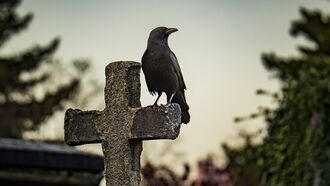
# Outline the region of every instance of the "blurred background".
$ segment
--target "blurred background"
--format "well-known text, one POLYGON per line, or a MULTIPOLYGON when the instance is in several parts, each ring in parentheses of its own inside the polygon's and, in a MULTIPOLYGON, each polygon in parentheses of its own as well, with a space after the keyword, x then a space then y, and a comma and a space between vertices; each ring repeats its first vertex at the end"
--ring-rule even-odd
MULTIPOLYGON (((0 137, 38 140, 59 144, 63 143, 63 120, 65 110, 71 107, 86 110, 102 110, 104 106, 103 90, 105 81, 104 68, 108 63, 116 61, 140 61, 146 46, 149 33, 152 29, 159 26, 174 27, 180 30, 169 37, 169 45, 178 58, 187 87, 186 96, 190 107, 191 121, 188 125, 182 125, 179 139, 172 141, 160 141, 144 142, 143 160, 145 184, 156 185, 330 185, 330 139, 328 135, 330 131, 330 1, 320 0, 262 1, 258 0, 244 1, 215 0, 199 1, 154 1, 144 0, 140 1, 84 0, 77 1, 51 0, 2 1, 0 18, 0 137)), ((141 73, 141 101, 143 106, 152 105, 156 97, 150 96, 145 83, 143 73, 141 73)), ((100 145, 83 145, 80 150, 101 154, 100 145)), ((166 104, 165 95, 159 103, 166 104)))

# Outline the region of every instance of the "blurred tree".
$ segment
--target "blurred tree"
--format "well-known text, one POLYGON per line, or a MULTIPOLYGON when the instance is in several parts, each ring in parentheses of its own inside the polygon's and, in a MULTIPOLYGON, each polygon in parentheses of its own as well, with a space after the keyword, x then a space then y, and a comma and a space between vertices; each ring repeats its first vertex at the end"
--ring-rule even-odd
MULTIPOLYGON (((190 168, 187 163, 184 166, 184 172, 182 175, 178 175, 167 167, 165 166, 155 166, 148 162, 142 169, 142 175, 143 177, 141 185, 144 186, 233 186, 231 176, 228 168, 221 169, 221 168, 214 164, 213 160, 209 156, 209 158, 199 161, 197 166, 198 170, 196 177, 188 179, 191 175, 190 174, 190 168)), ((246 184, 241 186, 247 186, 246 184)))
MULTIPOLYGON (((275 77, 279 79, 282 87, 280 92, 271 94, 263 90, 258 90, 256 94, 267 95, 271 95, 278 103, 278 107, 272 110, 267 108, 260 109, 260 111, 249 116, 249 118, 254 118, 257 116, 264 116, 267 123, 268 133, 262 145, 252 147, 249 142, 245 148, 239 150, 231 149, 226 146, 225 150, 228 156, 230 162, 229 166, 235 181, 238 184, 240 177, 236 175, 243 175, 247 172, 255 174, 251 178, 257 178, 255 185, 264 185, 277 186, 281 185, 304 186, 326 186, 330 185, 330 96, 330 16, 324 16, 318 11, 313 11, 301 8, 302 19, 293 22, 290 31, 291 35, 295 37, 301 35, 314 44, 311 46, 298 46, 301 56, 293 57, 280 57, 272 53, 267 53, 262 55, 262 61, 267 70, 275 72, 275 77), (250 168, 252 170, 241 170, 250 168)), ((236 118, 237 122, 247 118, 236 118)))
MULTIPOLYGON (((60 108, 60 104, 63 99, 68 99, 79 84, 79 80, 75 79, 65 85, 60 87, 52 93, 46 92, 42 100, 40 100, 28 92, 36 86, 50 78, 50 74, 46 73, 36 78, 31 78, 27 80, 22 80, 22 74, 34 71, 40 68, 41 64, 45 64, 56 50, 59 44, 59 39, 55 38, 48 46, 35 46, 23 52, 10 56, 6 56, 0 57, 0 136, 5 137, 10 137, 21 138, 24 131, 33 130, 37 129, 44 120, 48 117, 56 110, 60 108), (18 99, 18 95, 22 95, 26 99, 18 99)), ((16 9, 21 1, 19 0, 2 0, 0 3, 0 47, 3 47, 6 42, 14 35, 27 28, 32 19, 32 14, 28 14, 22 17, 16 14, 16 9)))
POLYGON ((233 182, 235 186, 265 186, 264 180, 265 181, 262 177, 262 168, 261 170, 262 162, 262 155, 260 146, 252 145, 252 138, 256 137, 259 134, 251 134, 243 133, 239 135, 245 139, 245 144, 243 147, 235 149, 230 147, 226 145, 223 145, 223 148, 228 159, 229 164, 227 165, 228 173, 229 171, 233 182))

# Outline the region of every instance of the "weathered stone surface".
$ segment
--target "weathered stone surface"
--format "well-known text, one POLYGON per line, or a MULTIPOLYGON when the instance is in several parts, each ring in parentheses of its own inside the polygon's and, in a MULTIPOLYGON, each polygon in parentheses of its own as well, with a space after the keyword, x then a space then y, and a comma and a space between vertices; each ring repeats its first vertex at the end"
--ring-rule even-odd
POLYGON ((135 114, 134 117, 133 125, 131 129, 131 134, 130 139, 141 139, 145 140, 164 139, 176 139, 178 136, 180 131, 181 115, 180 106, 177 104, 166 104, 168 105, 154 106, 150 106, 138 109, 135 114))
POLYGON ((131 108, 141 107, 140 98, 140 72, 141 66, 140 68, 140 63, 136 62, 128 61, 120 61, 118 62, 113 62, 106 66, 105 75, 106 73, 106 84, 104 93, 105 97, 106 109, 112 109, 118 106, 122 106, 127 108, 128 105, 131 108))
POLYGON ((104 124, 98 125, 98 129, 102 135, 104 139, 102 143, 105 162, 105 174, 107 185, 138 185, 140 178, 140 174, 138 170, 133 170, 133 165, 134 159, 139 158, 142 150, 142 141, 130 145, 128 137, 133 115, 133 112, 130 112, 130 108, 140 107, 140 85, 139 80, 140 64, 136 62, 117 62, 111 63, 106 67, 106 78, 105 97, 106 103, 104 124), (134 148, 138 152, 132 152, 134 148), (133 157, 134 153, 137 157, 133 157))
POLYGON ((102 113, 98 111, 82 111, 78 109, 68 109, 65 114, 64 125, 64 129, 65 133, 64 137, 66 144, 70 145, 70 146, 83 144, 100 143, 101 141, 100 136, 97 131, 96 128, 96 124, 101 122, 102 117, 102 113))
POLYGON ((140 97, 140 64, 136 62, 121 62, 110 63, 106 68, 106 75, 105 98, 106 108, 102 111, 89 111, 85 112, 78 110, 69 109, 66 114, 65 119, 65 141, 71 145, 77 145, 102 141, 102 147, 104 155, 106 184, 109 186, 125 186, 131 185, 138 186, 140 181, 140 157, 142 150, 142 141, 154 139, 174 139, 179 135, 181 119, 181 111, 178 104, 170 104, 163 106, 156 106, 141 108, 140 97))

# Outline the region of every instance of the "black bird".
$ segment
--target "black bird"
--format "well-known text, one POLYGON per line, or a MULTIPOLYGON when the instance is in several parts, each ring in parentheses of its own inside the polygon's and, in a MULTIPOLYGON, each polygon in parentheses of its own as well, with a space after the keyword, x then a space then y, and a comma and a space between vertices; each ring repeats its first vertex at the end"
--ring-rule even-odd
POLYGON ((186 102, 184 91, 185 91, 186 87, 179 64, 175 55, 171 50, 168 45, 168 38, 171 33, 178 31, 178 29, 174 28, 158 27, 151 31, 149 37, 148 41, 147 48, 142 58, 142 69, 144 73, 149 92, 153 95, 158 94, 158 96, 154 104, 156 106, 159 99, 163 92, 165 92, 167 96, 167 103, 178 103, 180 106, 182 114, 181 118, 183 123, 188 123, 190 120, 190 116, 188 111, 189 107, 186 102))

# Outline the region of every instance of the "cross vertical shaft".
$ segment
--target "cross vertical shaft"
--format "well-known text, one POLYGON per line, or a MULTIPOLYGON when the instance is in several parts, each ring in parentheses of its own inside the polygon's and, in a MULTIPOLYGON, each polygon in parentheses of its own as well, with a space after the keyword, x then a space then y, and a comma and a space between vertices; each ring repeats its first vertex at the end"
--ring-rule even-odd
POLYGON ((139 78, 140 64, 131 62, 122 63, 118 62, 109 64, 106 68, 106 79, 105 96, 106 104, 105 115, 114 117, 107 117, 106 123, 111 123, 111 125, 100 127, 104 138, 102 144, 105 161, 106 177, 106 181, 112 183, 112 185, 121 185, 125 181, 124 185, 139 185, 136 183, 131 183, 132 180, 140 181, 140 177, 139 170, 134 170, 132 166, 134 158, 139 159, 142 149, 142 141, 137 141, 134 143, 130 143, 128 133, 129 135, 132 122, 131 122, 133 115, 132 108, 140 107, 140 87, 139 78))

